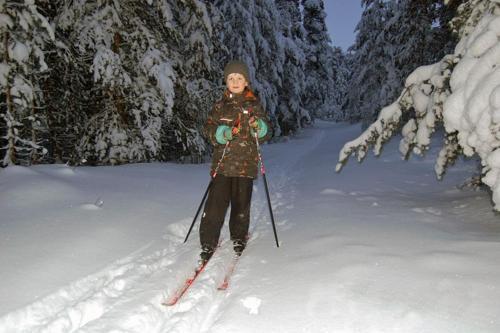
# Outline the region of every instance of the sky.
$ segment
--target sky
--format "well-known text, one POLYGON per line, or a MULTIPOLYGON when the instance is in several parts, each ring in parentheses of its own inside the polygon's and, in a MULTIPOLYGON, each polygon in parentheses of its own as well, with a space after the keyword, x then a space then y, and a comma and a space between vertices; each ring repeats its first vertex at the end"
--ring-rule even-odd
POLYGON ((361 17, 362 9, 360 0, 325 0, 324 3, 327 16, 326 21, 328 30, 334 45, 340 47, 345 51, 353 44, 355 36, 354 30, 361 17))

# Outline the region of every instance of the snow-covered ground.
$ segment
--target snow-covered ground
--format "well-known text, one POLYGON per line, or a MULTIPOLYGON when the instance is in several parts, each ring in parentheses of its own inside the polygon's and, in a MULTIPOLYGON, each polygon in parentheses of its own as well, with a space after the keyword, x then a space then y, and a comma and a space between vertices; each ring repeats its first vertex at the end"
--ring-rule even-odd
POLYGON ((113 167, 81 167, 74 169, 64 166, 10 167, 0 171, 0 332, 341 332, 466 332, 500 332, 500 220, 492 211, 489 193, 456 187, 475 171, 473 163, 460 161, 440 183, 434 179, 433 164, 437 149, 432 149, 427 158, 402 162, 394 139, 379 159, 369 157, 361 166, 352 161, 339 175, 334 172, 338 153, 343 143, 359 135, 360 127, 320 122, 288 142, 264 146, 264 156, 281 246, 276 248, 269 218, 262 179, 255 184, 252 212, 251 240, 237 267, 228 291, 216 290, 232 253, 225 226, 221 247, 193 287, 175 307, 165 307, 160 304, 190 272, 198 257, 198 236, 195 231, 185 245, 183 239, 208 181, 208 165, 144 164, 113 167))

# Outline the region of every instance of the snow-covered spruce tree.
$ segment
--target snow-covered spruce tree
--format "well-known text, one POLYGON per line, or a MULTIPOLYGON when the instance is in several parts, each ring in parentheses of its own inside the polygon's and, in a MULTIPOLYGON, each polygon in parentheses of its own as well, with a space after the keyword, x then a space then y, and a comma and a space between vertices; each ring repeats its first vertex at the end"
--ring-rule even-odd
POLYGON ((300 6, 300 0, 277 0, 276 4, 280 14, 280 29, 282 34, 284 51, 283 78, 283 82, 282 87, 279 92, 279 102, 277 116, 280 131, 274 135, 287 135, 301 127, 300 119, 310 119, 310 115, 304 107, 302 99, 302 95, 306 88, 306 76, 304 71, 306 61, 305 52, 305 31, 302 24, 302 16, 300 6))
POLYGON ((220 11, 222 28, 220 37, 221 43, 227 47, 227 58, 221 60, 224 65, 229 61, 233 59, 238 59, 246 62, 249 67, 249 73, 252 84, 255 84, 256 71, 256 67, 254 62, 257 57, 257 49, 253 33, 253 25, 254 17, 252 16, 255 11, 255 4, 251 1, 249 6, 242 0, 229 1, 223 0, 216 0, 215 5, 220 11))
MULTIPOLYGON (((385 67, 387 76, 381 87, 379 99, 382 106, 389 104, 397 97, 406 77, 417 67, 426 64, 436 62, 452 49, 445 49, 445 44, 438 44, 441 40, 433 41, 436 36, 435 30, 443 32, 438 20, 438 9, 440 4, 434 0, 401 0, 389 3, 391 16, 385 24, 383 39, 386 51, 386 59, 385 67)), ((368 120, 372 122, 376 119, 378 108, 368 120)))
POLYGON ((217 73, 216 78, 222 93, 224 86, 222 71, 227 62, 233 59, 238 59, 248 63, 252 83, 255 82, 256 69, 254 64, 254 60, 257 56, 256 46, 252 30, 254 4, 249 9, 242 0, 231 1, 221 0, 215 0, 209 9, 213 19, 213 27, 217 30, 212 41, 213 45, 217 45, 214 56, 221 73, 217 73))
POLYGON ((259 96, 264 107, 273 121, 278 105, 278 90, 282 85, 284 50, 281 42, 279 16, 274 2, 270 0, 247 0, 229 1, 217 0, 214 5, 221 11, 223 32, 220 36, 221 43, 227 46, 228 59, 223 59, 224 64, 231 59, 239 59, 245 62, 249 66, 251 85, 259 96))
POLYGON ((349 115, 345 111, 345 106, 347 99, 347 95, 351 71, 349 67, 349 61, 347 57, 339 47, 333 47, 332 66, 334 82, 333 101, 333 106, 329 114, 329 117, 336 121, 349 121, 349 115))
POLYGON ((396 1, 364 0, 365 8, 362 19, 358 26, 358 34, 356 42, 351 50, 353 54, 353 78, 349 89, 348 106, 348 113, 352 114, 354 119, 358 118, 366 125, 375 120, 381 107, 388 104, 397 97, 406 77, 418 66, 441 59, 449 50, 445 46, 449 37, 447 30, 442 27, 439 17, 442 0, 400 0, 396 1), (366 67, 367 62, 372 65, 366 67))
POLYGON ((385 68, 386 63, 385 48, 381 37, 383 33, 385 25, 389 15, 388 6, 385 1, 379 0, 373 0, 366 3, 361 19, 356 28, 357 33, 354 45, 349 49, 350 53, 350 62, 352 74, 347 95, 346 113, 350 121, 354 122, 370 118, 373 111, 380 108, 379 93, 381 87, 381 83, 386 79, 387 75, 385 68))
POLYGON ((327 117, 329 113, 334 106, 333 101, 334 90, 333 55, 330 38, 327 31, 325 20, 326 15, 324 9, 324 4, 322 0, 302 0, 303 12, 303 24, 306 34, 306 62, 305 69, 307 74, 306 81, 306 89, 304 95, 304 104, 314 117, 327 117))
POLYGON ((212 68, 215 73, 215 77, 213 77, 218 93, 214 98, 219 98, 224 88, 225 82, 222 74, 224 68, 229 58, 230 60, 229 49, 230 45, 226 45, 224 42, 224 36, 226 35, 227 31, 224 14, 214 0, 204 0, 205 5, 212 24, 211 44, 213 51, 211 61, 212 68))
POLYGON ((458 6, 459 6, 467 0, 455 0, 449 1, 445 4, 446 0, 436 0, 433 6, 433 13, 432 13, 434 22, 430 39, 430 44, 426 49, 427 54, 426 57, 431 62, 435 62, 442 58, 446 54, 453 53, 454 48, 458 42, 457 38, 458 34, 453 32, 449 23, 456 15, 458 6))
MULTIPOLYGON (((173 67, 176 73, 174 106, 171 115, 163 128, 163 159, 190 162, 202 161, 207 149, 206 143, 201 135, 201 128, 213 103, 220 93, 215 79, 216 75, 222 75, 217 64, 213 62, 214 54, 212 41, 213 31, 208 9, 203 1, 196 0, 188 0, 181 3, 177 1, 160 1, 166 27, 175 27, 176 38, 169 41, 169 47, 175 49, 175 54, 172 60, 173 67)), ((215 10, 209 3, 210 10, 215 10)))
POLYGON ((58 21, 59 27, 70 35, 69 40, 83 59, 88 59, 85 65, 92 73, 94 78, 93 95, 93 104, 89 109, 88 121, 77 149, 80 158, 89 160, 98 164, 114 164, 153 160, 158 158, 162 123, 171 112, 173 104, 173 89, 174 73, 167 57, 169 53, 168 47, 162 41, 166 31, 158 29, 159 20, 154 1, 147 2, 102 0, 94 1, 68 1, 58 21))
MULTIPOLYGON (((387 105, 397 97, 402 86, 404 79, 417 67, 423 64, 430 63, 424 57, 430 35, 432 20, 429 9, 425 1, 401 0, 387 3, 390 15, 384 23, 384 31, 380 38, 385 52, 384 57, 385 77, 382 82, 377 99, 382 107, 387 105)), ((371 124, 376 118, 379 108, 371 110, 372 116, 368 110, 367 118, 363 119, 371 124)))
POLYGON ((87 67, 82 66, 85 62, 79 57, 79 53, 74 52, 68 39, 68 34, 58 28, 58 19, 64 7, 64 0, 37 0, 38 9, 49 21, 54 28, 55 40, 49 51, 44 54, 49 69, 39 83, 45 97, 45 105, 42 111, 45 116, 49 133, 47 146, 48 152, 44 157, 44 162, 53 163, 75 162, 75 149, 82 130, 81 124, 85 124, 88 106, 93 104, 91 95, 93 80, 92 74, 87 67))
POLYGON ((255 0, 255 17, 253 23, 253 33, 255 37, 256 48, 258 56, 254 61, 256 68, 256 80, 255 89, 259 96, 263 102, 263 106, 270 116, 272 122, 276 125, 276 113, 278 109, 280 95, 283 88, 283 70, 285 59, 285 52, 282 40, 282 33, 280 30, 281 22, 281 17, 274 1, 275 0, 255 0))
POLYGON ((47 71, 48 67, 45 61, 44 51, 49 43, 54 40, 54 33, 48 21, 37 9, 34 0, 18 1, 13 0, 9 1, 0 0, 0 35, 2 39, 0 50, 0 125, 2 160, 2 166, 14 164, 30 164, 36 161, 38 154, 45 154, 46 150, 41 144, 40 132, 47 132, 45 118, 40 114, 40 110, 43 106, 43 99, 38 82, 43 72, 47 71))
POLYGON ((429 147, 431 135, 438 124, 442 123, 446 131, 444 143, 436 162, 435 170, 439 179, 443 176, 448 166, 452 165, 456 158, 461 155, 479 157, 483 168, 483 182, 491 188, 496 211, 500 209, 500 135, 500 38, 500 2, 496 0, 469 0, 460 6, 456 18, 452 21, 460 39, 453 54, 447 55, 438 63, 417 68, 406 80, 404 90, 394 103, 382 109, 376 121, 358 138, 345 144, 340 153, 337 168, 338 172, 353 153, 357 155, 358 161, 362 161, 369 147, 373 147, 376 155, 380 154, 382 146, 397 130, 404 114, 410 118, 403 127, 400 148, 401 153, 408 159, 410 153, 423 154, 429 147))

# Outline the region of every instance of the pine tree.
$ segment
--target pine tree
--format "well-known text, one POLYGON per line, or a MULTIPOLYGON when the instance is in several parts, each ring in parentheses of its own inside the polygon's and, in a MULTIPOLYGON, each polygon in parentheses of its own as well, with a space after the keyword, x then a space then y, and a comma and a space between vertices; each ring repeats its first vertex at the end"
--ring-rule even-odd
POLYGON ((457 11, 457 9, 465 0, 435 0, 433 4, 433 19, 434 23, 432 27, 432 35, 430 39, 431 44, 429 48, 431 50, 426 57, 430 62, 435 62, 442 58, 446 54, 453 53, 455 45, 458 43, 457 34, 453 32, 450 23, 457 11), (434 54, 430 53, 434 51, 434 54))
POLYGON ((230 45, 224 44, 224 37, 227 33, 227 28, 224 15, 219 5, 212 0, 204 0, 205 5, 212 24, 212 32, 210 42, 213 51, 211 61, 212 68, 215 74, 212 79, 218 91, 218 95, 214 98, 219 98, 224 85, 222 72, 224 67, 231 56, 229 50, 230 45))
POLYGON ((347 98, 348 86, 351 73, 349 66, 348 58, 340 48, 334 46, 332 57, 332 65, 334 84, 333 97, 332 95, 333 106, 328 114, 328 117, 336 121, 345 121, 349 120, 348 114, 345 113, 345 109, 347 98))
POLYGON ((168 33, 158 29, 159 16, 153 3, 130 1, 117 2, 108 0, 101 0, 96 2, 70 2, 60 16, 59 27, 69 35, 69 42, 76 50, 78 57, 86 62, 79 67, 93 73, 92 101, 87 110, 87 120, 77 150, 79 158, 89 160, 98 164, 112 164, 154 160, 159 158, 161 126, 167 115, 171 113, 173 102, 173 83, 175 75, 167 57, 169 51, 162 39, 168 33))
POLYGON ((275 135, 287 135, 294 132, 301 127, 301 119, 311 119, 309 113, 304 106, 302 96, 306 88, 306 76, 304 71, 306 62, 305 49, 305 31, 302 25, 302 16, 300 8, 300 1, 278 0, 276 4, 281 17, 280 25, 283 41, 284 49, 283 86, 280 90, 279 97, 280 95, 277 117, 280 131, 275 135))
POLYGON ((324 9, 324 5, 322 0, 302 0, 303 12, 303 24, 306 34, 306 53, 307 61, 305 67, 307 75, 306 88, 304 95, 304 102, 315 117, 323 117, 327 116, 333 106, 332 96, 335 88, 333 79, 332 62, 333 58, 332 54, 331 41, 328 34, 325 22, 326 15, 324 9))
POLYGON ((388 4, 381 0, 372 0, 370 1, 362 1, 365 6, 361 19, 356 28, 357 33, 355 43, 349 50, 351 53, 351 57, 350 61, 352 70, 352 75, 348 90, 346 110, 350 121, 358 121, 362 120, 369 121, 372 117, 374 110, 378 110, 382 105, 379 98, 381 85, 387 78, 386 65, 385 46, 382 38, 385 26, 385 23, 390 15, 388 8, 388 4))
POLYGON ((257 57, 257 48, 253 34, 253 19, 252 15, 256 9, 252 1, 248 4, 242 0, 229 1, 221 0, 216 0, 215 5, 220 11, 221 19, 220 21, 221 27, 220 43, 226 46, 227 50, 227 58, 221 60, 223 66, 229 61, 233 59, 238 59, 245 62, 248 66, 251 83, 255 83, 256 68, 254 62, 257 57))
POLYGON ((207 154, 208 143, 200 136, 200 129, 211 106, 224 88, 222 69, 230 59, 244 60, 250 68, 251 84, 273 121, 275 135, 287 135, 313 120, 309 110, 314 110, 316 116, 327 117, 337 114, 342 100, 341 85, 345 80, 342 53, 331 47, 324 22, 323 2, 318 0, 302 0, 305 16, 302 20, 301 1, 245 0, 230 1, 187 0, 183 1, 161 0, 133 1, 100 0, 94 1, 50 0, 0 1, 2 32, 5 41, 0 70, 2 87, 2 108, 0 112, 0 141, 4 154, 3 164, 39 162, 63 162, 99 164, 116 164, 154 160, 201 161, 207 154), (27 14, 15 13, 27 9, 27 14))
POLYGON ((163 159, 189 162, 202 161, 208 148, 201 134, 201 128, 213 103, 218 96, 217 84, 214 79, 219 66, 212 63, 214 53, 212 41, 214 32, 209 15, 209 10, 203 2, 196 0, 190 0, 179 6, 176 1, 166 1, 164 6, 170 2, 172 24, 176 27, 177 41, 173 46, 177 54, 174 61, 173 67, 177 74, 175 85, 175 98, 171 116, 163 129, 163 148, 164 154, 163 159))
POLYGON ((362 120, 365 126, 375 120, 381 107, 388 104, 396 98, 406 76, 418 66, 441 59, 449 49, 446 45, 450 39, 446 29, 439 25, 439 18, 442 1, 430 0, 401 0, 388 2, 381 0, 362 1, 366 8, 357 29, 358 33, 356 42, 351 51, 353 55, 353 76, 348 98, 348 112, 352 114, 352 118, 362 120))
POLYGON ((91 96, 93 77, 88 68, 81 68, 82 60, 78 53, 74 52, 66 32, 59 28, 59 17, 63 11, 64 5, 64 0, 40 0, 36 2, 39 10, 55 28, 55 42, 50 45, 50 49, 45 55, 49 69, 42 79, 40 83, 45 99, 45 106, 42 110, 47 122, 48 132, 46 162, 51 163, 75 163, 75 148, 81 135, 82 129, 81 125, 86 123, 87 109, 92 100, 91 96))
POLYGON ((43 95, 38 84, 44 72, 48 70, 44 52, 50 42, 54 40, 54 34, 46 17, 39 13, 34 1, 0 1, 0 35, 2 39, 2 46, 0 50, 0 87, 1 91, 0 128, 3 157, 2 166, 14 164, 30 164, 37 161, 39 154, 46 154, 46 149, 42 144, 41 134, 47 131, 46 121, 40 111, 44 106, 43 95))
POLYGON ((274 123, 279 101, 279 96, 283 87, 283 70, 285 59, 285 51, 282 42, 282 33, 280 30, 281 22, 281 18, 273 0, 256 0, 255 11, 253 23, 253 31, 257 48, 258 58, 254 59, 256 66, 256 80, 255 89, 262 101, 263 105, 270 117, 272 122, 274 123))
MULTIPOLYGON (((392 15, 385 25, 384 34, 384 44, 388 45, 386 53, 387 58, 386 65, 387 77, 380 90, 381 92, 380 97, 381 105, 387 105, 397 97, 406 77, 416 68, 424 64, 432 63, 440 59, 445 55, 447 50, 444 44, 439 44, 434 33, 440 27, 433 27, 438 18, 438 13, 435 0, 401 0, 396 2, 391 3, 391 9, 392 15)), ((371 121, 378 115, 375 111, 371 121)))
POLYGON ((251 0, 242 0, 238 1, 216 1, 215 5, 219 8, 223 19, 223 32, 220 38, 221 43, 227 46, 228 59, 223 59, 224 66, 230 59, 238 59, 243 61, 249 66, 251 86, 259 96, 264 107, 273 121, 278 107, 278 90, 282 85, 284 55, 279 28, 280 20, 276 7, 272 1, 268 0, 255 1, 251 0))

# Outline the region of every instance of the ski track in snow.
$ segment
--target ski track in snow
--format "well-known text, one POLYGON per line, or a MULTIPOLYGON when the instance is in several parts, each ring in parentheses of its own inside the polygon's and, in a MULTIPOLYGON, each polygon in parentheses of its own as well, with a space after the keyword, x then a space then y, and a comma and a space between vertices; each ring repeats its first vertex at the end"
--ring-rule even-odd
MULTIPOLYGON (((216 290, 216 284, 220 281, 227 259, 232 253, 229 242, 223 242, 222 246, 199 279, 185 296, 176 306, 166 307, 160 304, 187 277, 198 258, 198 249, 197 245, 183 246, 183 239, 172 234, 166 234, 162 243, 169 246, 151 253, 147 252, 154 244, 148 245, 98 273, 75 282, 25 308, 15 311, 0 319, 0 326, 7 332, 117 332, 123 331, 144 332, 178 332, 199 331, 201 327, 193 328, 193 323, 203 322, 205 314, 210 312, 210 306, 217 307, 217 301, 222 301, 222 293, 216 290)), ((258 239, 258 233, 254 232, 253 237, 258 239)))
MULTIPOLYGON (((223 231, 222 237, 223 241, 204 271, 176 305, 170 307, 160 304, 176 290, 191 273, 197 263, 199 251, 196 232, 192 233, 190 243, 183 245, 183 238, 191 221, 189 217, 184 220, 169 225, 167 233, 159 240, 154 241, 97 273, 93 274, 75 282, 25 307, 12 312, 0 318, 0 328, 6 332, 46 333, 65 332, 208 332, 211 326, 220 316, 219 310, 230 293, 231 285, 227 291, 220 291, 216 288, 223 278, 226 267, 232 256, 232 246, 223 231)), ((281 159, 276 167, 265 160, 266 156, 264 147, 264 162, 267 168, 272 170, 272 183, 268 180, 272 196, 271 201, 275 217, 282 208, 289 209, 283 193, 290 189, 290 180, 293 176, 293 167, 309 149, 320 143, 324 136, 322 132, 307 143, 294 155, 287 156, 287 160, 281 159)), ((248 246, 258 241, 261 233, 272 234, 268 213, 267 201, 262 184, 255 183, 252 207, 251 237, 248 246)), ((241 301, 251 314, 257 314, 260 303, 259 298, 249 297, 241 301)), ((100 209, 96 204, 81 204, 82 209, 100 209)), ((278 221, 278 227, 285 227, 287 221, 278 221)), ((231 284, 237 282, 238 274, 234 275, 231 284)), ((244 261, 244 254, 240 261, 244 261)))

